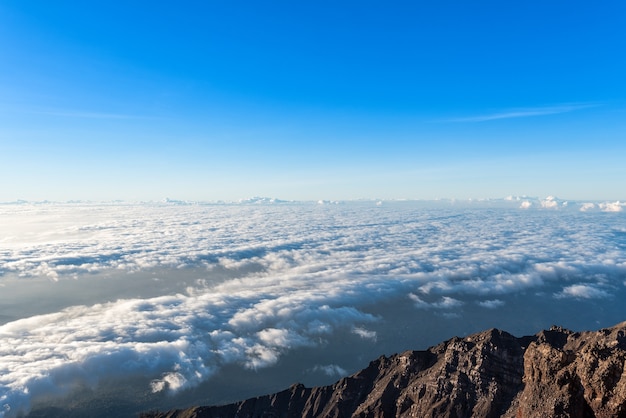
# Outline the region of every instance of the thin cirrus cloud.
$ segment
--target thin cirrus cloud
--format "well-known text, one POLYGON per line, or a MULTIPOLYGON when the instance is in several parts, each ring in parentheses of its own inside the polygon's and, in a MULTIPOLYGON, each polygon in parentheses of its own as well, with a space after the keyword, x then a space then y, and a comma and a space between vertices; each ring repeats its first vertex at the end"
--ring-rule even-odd
MULTIPOLYGON (((584 206, 572 203, 548 208, 538 203, 523 211, 517 201, 511 201, 508 207, 491 209, 424 208, 407 202, 377 206, 373 202, 320 205, 306 203, 218 205, 130 204, 0 204, 3 239, 0 243, 0 281, 25 288, 43 278, 56 285, 106 284, 121 274, 126 282, 154 276, 149 291, 162 294, 115 298, 103 295, 101 302, 85 304, 80 295, 49 313, 25 315, 0 325, 0 417, 13 417, 29 410, 35 400, 71 393, 77 382, 96 388, 102 380, 147 376, 146 393, 176 393, 203 383, 227 365, 253 370, 276 365, 286 353, 302 348, 315 348, 336 334, 350 335, 367 345, 381 341, 375 326, 386 319, 384 313, 371 311, 382 302, 404 300, 419 312, 431 312, 444 320, 458 320, 464 310, 481 309, 497 310, 507 306, 507 296, 520 292, 545 292, 558 303, 605 298, 625 286, 626 254, 623 250, 623 212, 579 211, 584 206), (187 272, 195 272, 183 288, 168 288, 167 277, 183 277, 187 272)), ((316 370, 329 375, 346 374, 342 364, 333 362, 316 370)))
POLYGON ((152 116, 140 115, 128 113, 121 113, 102 111, 91 111, 77 110, 66 108, 50 108, 34 106, 22 106, 18 104, 0 103, 0 109, 6 112, 31 115, 38 115, 59 117, 66 118, 89 119, 116 120, 136 120, 141 119, 143 120, 156 119, 152 116))
POLYGON ((122 114, 105 113, 91 112, 73 112, 52 111, 40 112, 39 113, 52 116, 75 118, 100 119, 137 119, 137 116, 122 114))
POLYGON ((550 106, 544 106, 525 108, 508 109, 503 111, 480 115, 465 117, 445 119, 444 122, 483 122, 506 119, 510 119, 532 117, 543 116, 567 113, 584 109, 601 106, 601 104, 595 103, 576 103, 574 104, 565 104, 550 106))
POLYGON ((95 112, 74 111, 68 110, 41 110, 31 112, 43 115, 54 116, 68 118, 93 119, 125 120, 148 119, 154 119, 153 117, 119 113, 95 112))

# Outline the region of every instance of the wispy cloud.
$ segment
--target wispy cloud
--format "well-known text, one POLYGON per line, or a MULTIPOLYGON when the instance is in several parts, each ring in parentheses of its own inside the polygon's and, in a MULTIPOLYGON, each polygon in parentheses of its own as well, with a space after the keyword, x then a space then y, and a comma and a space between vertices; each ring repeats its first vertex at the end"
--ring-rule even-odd
POLYGON ((122 114, 99 112, 90 112, 68 111, 37 111, 33 113, 55 116, 73 118, 96 119, 143 119, 144 117, 133 115, 126 114, 122 114))
POLYGON ((317 365, 311 370, 315 372, 320 371, 328 376, 335 377, 340 377, 345 376, 349 373, 347 371, 338 365, 334 364, 328 365, 317 365))
POLYGON ((22 105, 10 103, 4 103, 0 102, 0 111, 3 112, 19 113, 23 114, 40 115, 69 118, 92 119, 131 120, 132 119, 152 119, 153 117, 141 115, 125 113, 120 113, 101 111, 82 111, 73 109, 49 107, 50 108, 45 107, 22 105))
POLYGON ((601 105, 597 103, 574 103, 570 104, 565 104, 550 106, 544 106, 528 108, 517 108, 509 109, 498 112, 465 117, 445 119, 444 122, 484 122, 496 120, 542 116, 552 115, 566 113, 583 109, 597 107, 601 105))

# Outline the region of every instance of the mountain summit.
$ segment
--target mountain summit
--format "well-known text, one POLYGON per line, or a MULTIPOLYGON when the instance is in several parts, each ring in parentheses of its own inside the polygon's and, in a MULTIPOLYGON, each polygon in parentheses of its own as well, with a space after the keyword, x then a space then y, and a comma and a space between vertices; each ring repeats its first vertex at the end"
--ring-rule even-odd
POLYGON ((500 417, 626 417, 626 321, 613 327, 593 332, 575 332, 554 326, 533 336, 519 338, 500 330, 492 329, 463 338, 456 337, 423 351, 410 351, 374 360, 364 369, 329 386, 308 388, 298 383, 281 392, 222 406, 197 407, 160 413, 143 414, 142 417, 165 418, 200 418, 235 417, 242 418, 281 417, 500 417))

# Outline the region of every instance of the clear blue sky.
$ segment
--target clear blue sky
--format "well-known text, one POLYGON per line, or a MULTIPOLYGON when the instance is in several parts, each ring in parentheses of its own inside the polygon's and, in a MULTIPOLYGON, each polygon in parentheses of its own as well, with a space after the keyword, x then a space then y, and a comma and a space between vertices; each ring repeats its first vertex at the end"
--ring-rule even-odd
POLYGON ((566 199, 626 199, 626 1, 409 1, 403 2, 343 1, 155 1, 111 2, 2 0, 0 10, 0 201, 27 200, 112 199, 140 200, 170 198, 200 200, 237 199, 257 195, 293 199, 412 198, 473 198, 553 194, 566 199))

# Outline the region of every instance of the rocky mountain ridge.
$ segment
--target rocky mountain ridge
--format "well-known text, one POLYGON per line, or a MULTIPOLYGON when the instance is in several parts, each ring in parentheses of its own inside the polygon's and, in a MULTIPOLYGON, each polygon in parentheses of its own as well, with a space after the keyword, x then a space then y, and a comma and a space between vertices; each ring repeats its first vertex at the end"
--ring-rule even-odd
POLYGON ((532 336, 518 338, 504 331, 492 329, 463 338, 456 337, 423 351, 409 351, 372 361, 366 368, 329 386, 309 388, 296 384, 279 393, 262 396, 227 405, 200 407, 141 415, 154 418, 295 417, 506 417, 511 418, 534 417, 626 417, 626 321, 613 327, 590 332, 574 332, 556 326, 532 336))

